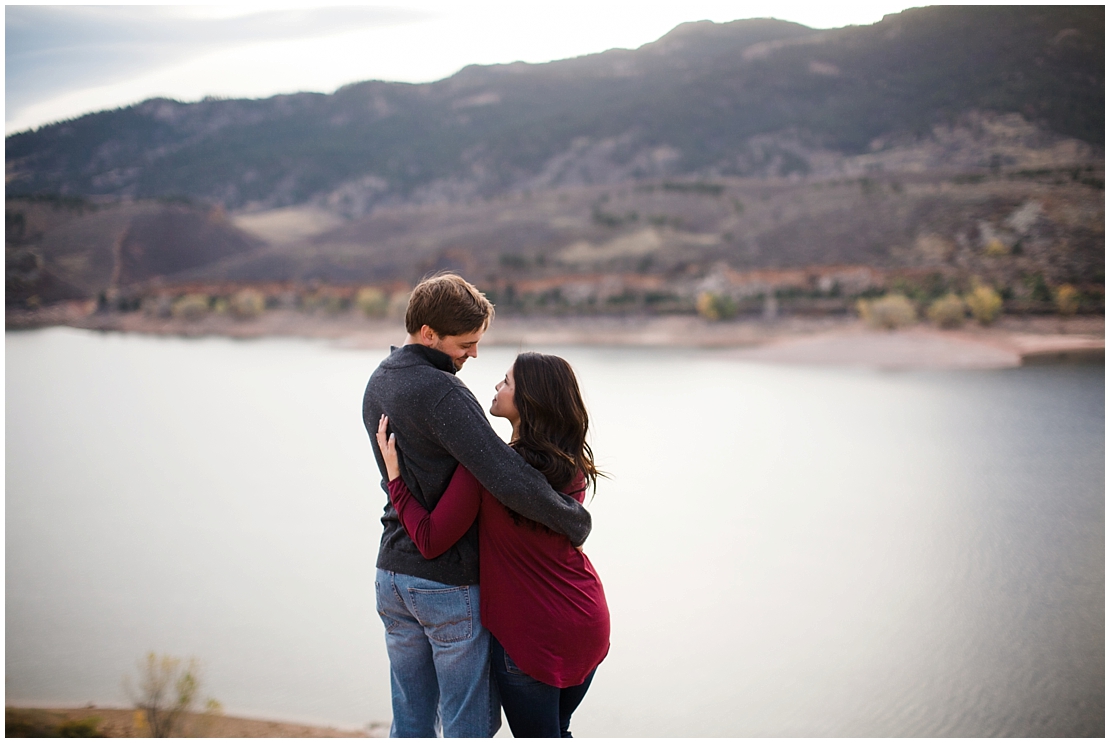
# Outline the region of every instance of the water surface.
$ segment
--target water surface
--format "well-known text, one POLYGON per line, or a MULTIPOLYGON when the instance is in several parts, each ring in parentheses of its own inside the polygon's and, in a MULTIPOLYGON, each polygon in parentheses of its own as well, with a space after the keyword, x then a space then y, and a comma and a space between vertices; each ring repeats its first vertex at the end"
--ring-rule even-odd
MULTIPOLYGON (((1000 371, 895 373, 746 364, 719 352, 553 348, 575 364, 588 401, 599 463, 610 474, 592 504, 596 527, 586 547, 605 584, 613 617, 613 646, 572 726, 581 736, 867 736, 1102 735, 1104 710, 1104 372, 1101 366, 1042 367, 1000 371)), ((354 351, 311 341, 154 338, 51 329, 7 334, 6 683, 8 702, 124 704, 121 681, 148 650, 202 659, 209 693, 235 713, 353 726, 389 719, 388 666, 373 597, 373 569, 384 498, 359 414, 364 381, 385 352, 354 351)), ((490 347, 461 374, 485 405, 515 353, 490 347)))

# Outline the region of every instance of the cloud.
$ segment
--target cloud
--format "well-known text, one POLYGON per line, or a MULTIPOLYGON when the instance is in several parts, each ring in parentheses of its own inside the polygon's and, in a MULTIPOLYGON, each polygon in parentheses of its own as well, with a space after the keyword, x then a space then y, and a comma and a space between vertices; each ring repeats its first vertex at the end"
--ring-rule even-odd
POLYGON ((9 121, 29 104, 83 89, 103 86, 217 51, 266 42, 314 39, 361 29, 371 29, 421 21, 429 18, 429 13, 382 6, 347 6, 279 9, 228 17, 203 17, 186 9, 163 6, 8 6, 6 10, 6 108, 9 121))

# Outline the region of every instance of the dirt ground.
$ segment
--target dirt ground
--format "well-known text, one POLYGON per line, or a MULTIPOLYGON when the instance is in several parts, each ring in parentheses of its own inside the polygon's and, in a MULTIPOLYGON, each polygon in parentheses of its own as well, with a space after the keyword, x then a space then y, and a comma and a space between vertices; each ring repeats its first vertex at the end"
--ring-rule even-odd
MULTIPOLYGON (((5 711, 6 737, 150 737, 150 733, 141 714, 132 709, 84 708, 60 708, 40 709, 7 707, 5 711)), ((255 738, 316 738, 387 737, 389 728, 383 723, 358 730, 350 730, 235 717, 223 715, 213 716, 194 714, 183 720, 178 735, 184 737, 255 738)))
POLYGON ((1104 358, 1103 326, 1094 323, 1061 327, 1058 323, 1026 324, 1003 322, 992 328, 968 327, 957 330, 941 330, 925 325, 894 331, 875 330, 858 323, 807 335, 780 336, 756 347, 738 349, 729 355, 744 360, 777 363, 845 365, 887 369, 950 369, 1005 368, 1033 364, 1080 362, 1096 362, 1104 358))

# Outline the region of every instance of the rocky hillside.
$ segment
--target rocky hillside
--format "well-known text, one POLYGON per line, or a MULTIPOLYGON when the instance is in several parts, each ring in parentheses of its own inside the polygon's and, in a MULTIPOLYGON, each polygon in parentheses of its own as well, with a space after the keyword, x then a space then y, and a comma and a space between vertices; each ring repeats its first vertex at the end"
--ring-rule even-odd
POLYGON ((674 280, 705 275, 721 264, 740 271, 830 265, 864 265, 884 269, 917 269, 953 277, 978 275, 1021 292, 1025 277, 1039 274, 1051 283, 1101 283, 1104 268, 1103 173, 1079 168, 1014 171, 988 176, 882 173, 856 177, 795 179, 646 180, 624 185, 567 187, 515 194, 464 204, 382 207, 369 216, 330 226, 309 227, 315 210, 299 207, 236 218, 242 228, 261 232, 271 220, 289 232, 298 219, 305 223, 305 234, 272 240, 267 248, 193 270, 188 278, 243 281, 248 279, 344 282, 354 275, 369 283, 399 279, 412 283, 431 270, 454 269, 489 285, 570 275, 637 274, 674 280))
POLYGON ((427 86, 366 82, 328 94, 302 94, 261 100, 151 101, 7 137, 7 303, 28 307, 67 299, 160 296, 173 284, 227 293, 229 285, 266 282, 285 297, 323 284, 409 286, 430 271, 456 268, 495 293, 502 308, 540 300, 578 308, 634 295, 636 306, 687 307, 699 290, 716 285, 739 298, 773 292, 841 299, 901 280, 903 289, 924 298, 986 280, 1011 299, 1047 302, 1054 285, 1080 286, 1086 307, 1101 307, 1104 278, 1104 11, 1102 7, 926 7, 891 16, 872 26, 821 31, 774 20, 684 24, 653 44, 541 65, 474 67, 427 86))
POLYGON ((184 203, 150 201, 97 203, 78 198, 8 198, 6 205, 6 301, 8 305, 33 306, 71 299, 87 299, 162 277, 221 262, 231 256, 247 254, 264 246, 264 242, 235 228, 221 207, 201 207, 184 203))
MULTIPOLYGON (((924 7, 889 16, 876 25, 819 32, 796 24, 771 20, 684 24, 653 44, 540 65, 516 64, 468 68, 443 81, 421 85, 368 82, 345 87, 330 95, 304 93, 261 100, 208 100, 191 105, 160 99, 10 136, 6 140, 8 194, 98 195, 139 198, 188 197, 234 210, 274 208, 311 202, 346 216, 361 217, 380 204, 444 202, 560 186, 621 183, 645 178, 822 175, 838 157, 904 148, 970 112, 1017 113, 1044 132, 1102 148, 1104 139, 1104 9, 1100 6, 924 7)), ((1011 165, 1003 154, 995 166, 1011 165)), ((989 167, 991 161, 960 164, 989 167)))
MULTIPOLYGON (((411 285, 429 272, 450 268, 497 292, 502 306, 523 292, 580 295, 591 304, 600 294, 625 292, 625 284, 661 298, 692 297, 700 286, 722 272, 780 272, 777 278, 733 281, 734 294, 756 294, 781 287, 844 297, 885 286, 879 275, 916 276, 916 292, 932 295, 966 287, 973 277, 988 281, 1010 297, 1046 300, 1051 285, 1076 284, 1097 304, 1104 281, 1104 173, 1093 165, 1006 170, 987 175, 882 172, 836 178, 719 178, 715 180, 643 180, 628 184, 565 187, 514 193, 467 203, 382 206, 366 217, 344 219, 317 207, 303 206, 228 216, 221 209, 152 201, 97 203, 76 200, 8 199, 8 302, 25 306, 32 297, 41 303, 115 293, 141 296, 173 284, 411 285), (861 283, 842 267, 869 267, 861 283)), ((1018 120, 978 122, 1001 130, 1037 131, 1018 120)), ((1055 149, 1020 151, 1029 162, 1051 157, 1055 149)), ((843 167, 863 170, 864 164, 846 159, 843 167)))

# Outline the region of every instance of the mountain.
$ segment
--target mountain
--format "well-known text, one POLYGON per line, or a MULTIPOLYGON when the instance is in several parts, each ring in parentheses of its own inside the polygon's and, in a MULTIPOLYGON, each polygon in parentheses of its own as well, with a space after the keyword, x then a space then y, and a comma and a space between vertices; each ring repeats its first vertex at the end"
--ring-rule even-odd
POLYGON ((905 290, 926 297, 986 280, 1010 298, 1044 301, 1052 285, 1078 285, 1090 307, 1100 306, 1104 276, 1104 10, 1102 6, 988 6, 914 8, 869 26, 820 31, 771 19, 683 24, 652 44, 550 63, 471 66, 446 80, 420 85, 365 81, 327 95, 304 93, 260 100, 148 101, 6 137, 7 303, 27 306, 69 299, 166 293, 171 286, 257 283, 410 285, 431 270, 457 269, 496 294, 503 310, 557 297, 561 307, 623 294, 618 284, 639 287, 636 302, 688 307, 696 287, 728 281, 738 295, 768 290, 751 271, 793 271, 789 291, 827 295, 836 281, 869 292, 880 272, 919 284, 905 290))
POLYGON ((420 85, 368 82, 347 86, 330 95, 305 93, 260 100, 207 100, 191 104, 158 99, 9 136, 6 141, 8 195, 50 194, 142 198, 186 197, 236 210, 274 208, 312 202, 346 216, 363 216, 381 204, 457 201, 513 191, 686 175, 704 177, 809 174, 821 169, 814 153, 853 155, 917 140, 970 111, 1019 114, 1045 131, 1104 147, 1104 8, 1100 6, 923 7, 887 17, 877 25, 820 31, 777 20, 684 23, 658 41, 634 50, 618 50, 545 64, 473 65, 442 81, 420 85))

